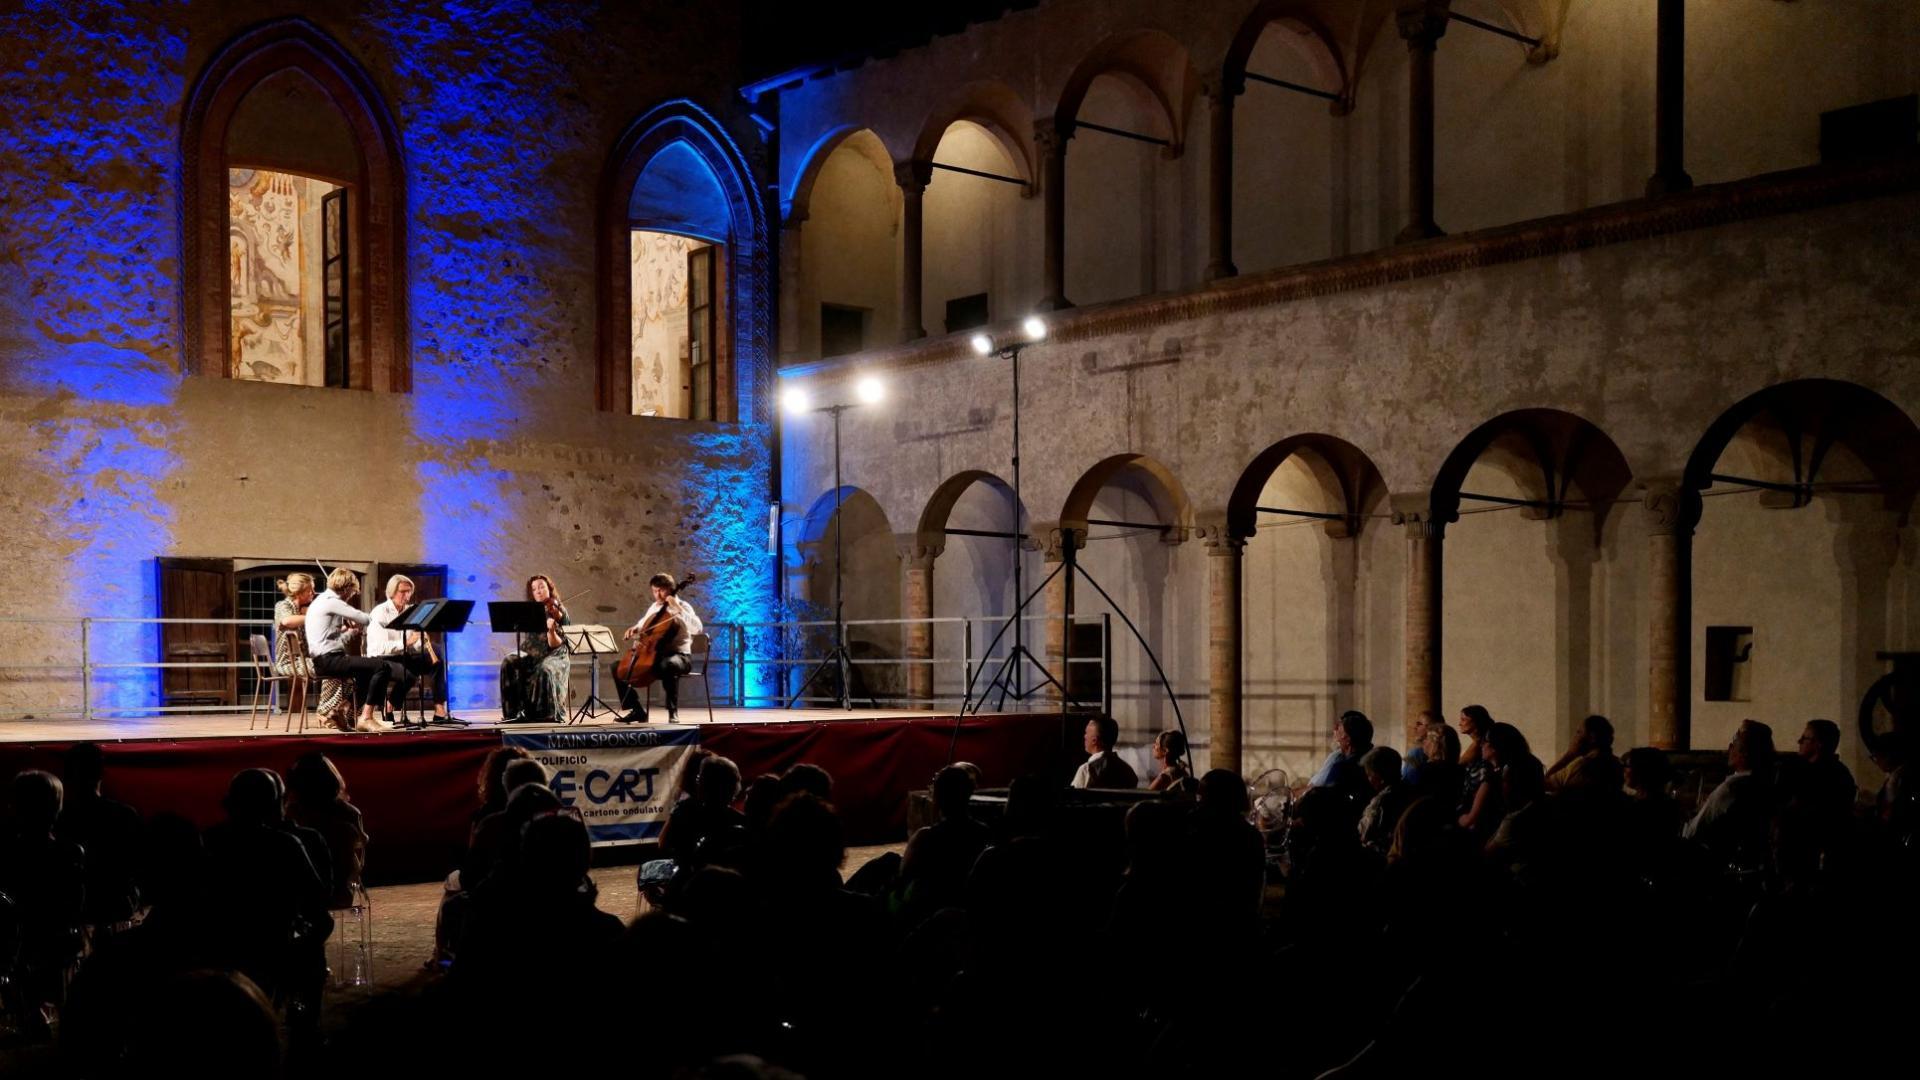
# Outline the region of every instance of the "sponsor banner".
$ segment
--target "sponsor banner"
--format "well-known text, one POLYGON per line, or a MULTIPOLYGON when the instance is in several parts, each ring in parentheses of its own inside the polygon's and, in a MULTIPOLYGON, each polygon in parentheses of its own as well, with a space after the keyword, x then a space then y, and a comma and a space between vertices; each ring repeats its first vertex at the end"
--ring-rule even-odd
POLYGON ((612 730, 558 731, 504 735, 504 745, 522 748, 547 767, 552 777, 551 787, 563 804, 578 809, 596 845, 635 843, 658 838, 679 794, 686 758, 699 741, 698 729, 641 727, 612 730))

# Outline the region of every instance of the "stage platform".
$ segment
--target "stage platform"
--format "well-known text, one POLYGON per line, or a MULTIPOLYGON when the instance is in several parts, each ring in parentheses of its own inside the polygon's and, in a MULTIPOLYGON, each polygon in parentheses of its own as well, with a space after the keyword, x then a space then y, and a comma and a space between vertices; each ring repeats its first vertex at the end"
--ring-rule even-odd
MULTIPOLYGON (((233 774, 248 767, 286 770, 300 755, 317 750, 330 756, 346 779, 350 798, 363 811, 370 836, 368 879, 379 884, 434 880, 450 870, 465 844, 482 762, 491 750, 510 740, 590 753, 650 744, 703 747, 737 762, 746 782, 804 761, 824 766, 835 779, 834 801, 846 825, 849 844, 877 844, 904 840, 908 792, 927 787, 934 772, 952 759, 978 764, 986 786, 1003 786, 1021 774, 1059 774, 1063 782, 1078 759, 1082 721, 1049 711, 968 715, 909 710, 715 709, 711 723, 703 706, 681 710, 681 724, 623 724, 606 715, 581 724, 499 724, 497 713, 463 712, 472 725, 350 734, 309 724, 305 733, 284 731, 284 714, 250 732, 245 712, 110 720, 29 719, 0 722, 0 777, 29 767, 61 772, 61 755, 72 742, 102 743, 107 759, 107 792, 148 814, 173 813, 207 826, 222 818, 221 800, 233 774)), ((665 780, 667 798, 679 787, 676 775, 665 780)))

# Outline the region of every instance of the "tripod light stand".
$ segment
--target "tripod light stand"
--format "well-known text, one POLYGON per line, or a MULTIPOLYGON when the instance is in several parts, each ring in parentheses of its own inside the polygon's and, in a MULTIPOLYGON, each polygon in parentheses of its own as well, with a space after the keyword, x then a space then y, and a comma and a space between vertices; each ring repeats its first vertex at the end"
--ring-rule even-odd
POLYGON ((969 340, 973 351, 982 357, 997 355, 1010 361, 1012 382, 1012 450, 1010 463, 1014 513, 1012 579, 1016 608, 1009 625, 1000 631, 1012 630, 1013 642, 1009 653, 975 705, 975 712, 998 689, 1002 706, 1009 694, 1017 701, 1023 701, 1048 683, 1057 686, 1064 700, 1072 702, 1072 696, 1062 681, 1055 678, 1026 646, 1022 615, 1031 597, 1023 597, 1023 549, 1020 448, 1021 395, 1020 390, 1020 354, 1025 347, 1045 340, 1048 331, 1045 322, 1037 316, 1028 316, 1022 323, 1023 338, 997 342, 986 333, 977 333, 969 340), (1030 689, 1023 688, 1022 661, 1032 663, 1041 673, 1043 682, 1030 689))
MULTIPOLYGON (((812 669, 785 707, 791 708, 801 700, 819 676, 831 667, 839 674, 838 703, 842 710, 852 710, 852 682, 855 670, 847 645, 843 605, 843 534, 840 414, 851 408, 878 403, 884 397, 884 389, 877 378, 869 376, 858 381, 856 388, 857 402, 813 406, 805 391, 797 387, 789 388, 782 396, 783 407, 790 415, 798 415, 811 412, 830 414, 833 426, 834 494, 834 574, 833 578, 834 644, 826 656, 812 669)), ((871 696, 865 693, 861 695, 873 704, 871 696)))

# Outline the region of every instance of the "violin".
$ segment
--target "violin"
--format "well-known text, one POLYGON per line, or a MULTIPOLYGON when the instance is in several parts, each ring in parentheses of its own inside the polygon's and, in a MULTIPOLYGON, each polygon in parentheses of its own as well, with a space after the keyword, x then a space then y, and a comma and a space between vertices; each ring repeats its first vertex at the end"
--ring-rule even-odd
MULTIPOLYGON (((653 619, 642 626, 631 642, 626 652, 614 665, 614 676, 619 683, 643 690, 656 680, 655 664, 663 650, 673 647, 675 632, 681 627, 664 603, 653 619)), ((668 599, 675 597, 698 580, 697 575, 688 573, 668 599)))

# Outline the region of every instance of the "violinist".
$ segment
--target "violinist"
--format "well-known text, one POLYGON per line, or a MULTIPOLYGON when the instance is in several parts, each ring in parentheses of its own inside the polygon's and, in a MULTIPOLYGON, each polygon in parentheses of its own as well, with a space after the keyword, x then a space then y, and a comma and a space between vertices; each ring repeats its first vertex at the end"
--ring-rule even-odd
POLYGON ((544 575, 535 575, 526 582, 526 599, 544 606, 546 614, 544 632, 520 635, 519 651, 503 659, 500 676, 500 688, 503 722, 561 722, 565 720, 571 657, 560 628, 571 622, 551 579, 544 575))
POLYGON ((402 706, 416 679, 422 676, 429 678, 435 722, 448 723, 445 668, 427 634, 414 631, 388 629, 391 624, 410 609, 416 589, 415 583, 406 575, 396 574, 388 579, 386 586, 387 599, 372 610, 372 621, 367 630, 367 655, 388 661, 394 670, 390 698, 402 706))
POLYGON ((354 655, 348 650, 352 640, 372 619, 353 605, 360 591, 358 576, 341 567, 328 574, 328 590, 311 600, 304 615, 303 627, 314 670, 323 679, 351 679, 356 685, 361 708, 354 730, 379 731, 391 726, 391 712, 385 712, 384 720, 375 714, 376 704, 384 709, 392 665, 374 658, 354 655))
MULTIPOLYGON (((691 670, 691 648, 693 636, 704 631, 703 623, 691 604, 678 596, 678 585, 672 575, 660 572, 651 578, 649 584, 653 602, 641 619, 625 631, 625 640, 633 640, 658 620, 671 620, 677 624, 670 630, 658 649, 653 669, 663 688, 669 723, 677 722, 679 678, 691 670)), ((621 719, 625 722, 647 722, 647 708, 640 692, 624 682, 619 685, 622 704, 629 710, 621 719)))

